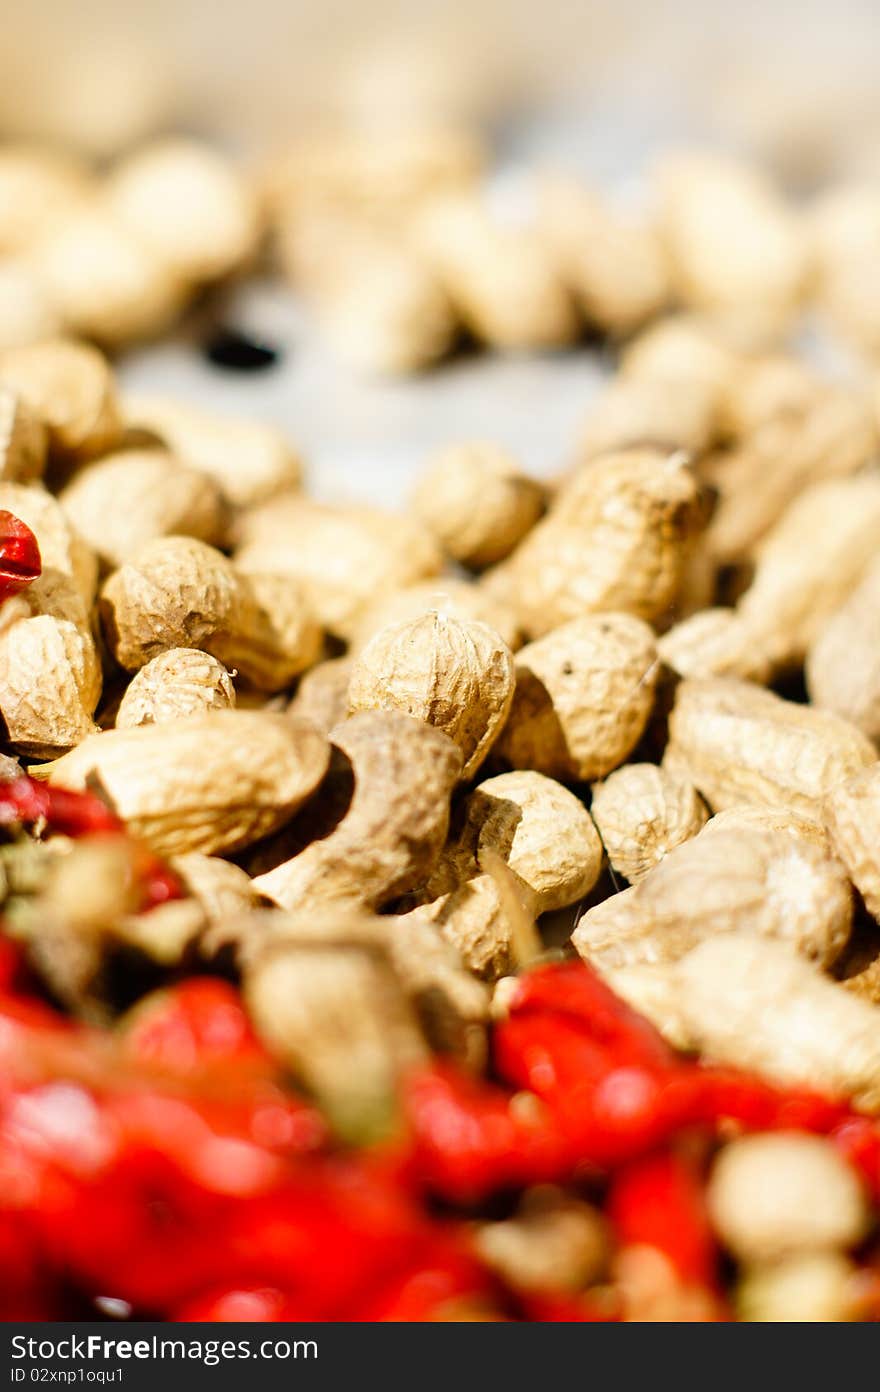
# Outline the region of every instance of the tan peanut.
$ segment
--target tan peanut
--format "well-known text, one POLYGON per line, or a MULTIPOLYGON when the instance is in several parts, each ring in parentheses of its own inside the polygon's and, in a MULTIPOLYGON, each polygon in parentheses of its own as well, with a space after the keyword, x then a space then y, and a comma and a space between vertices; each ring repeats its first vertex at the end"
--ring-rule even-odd
POLYGON ((700 454, 709 445, 714 433, 715 402, 711 388, 703 389, 699 381, 621 375, 611 379, 595 398, 582 428, 578 443, 579 457, 588 459, 613 451, 644 447, 663 447, 669 450, 683 449, 690 454, 700 454))
POLYGON ((36 416, 44 422, 48 430, 50 451, 64 462, 75 463, 107 451, 118 441, 121 428, 114 378, 106 360, 95 348, 67 339, 55 339, 0 351, 0 382, 20 395, 36 416))
POLYGON ((304 903, 352 901, 376 909, 421 884, 431 869, 447 836, 450 796, 461 770, 461 752, 446 735, 431 726, 393 711, 369 711, 350 717, 331 733, 344 766, 340 771, 341 790, 332 796, 328 831, 318 839, 315 815, 304 830, 306 844, 287 853, 292 856, 253 880, 257 891, 285 908, 304 903))
POLYGON ((583 614, 619 609, 649 621, 661 617, 674 601, 684 572, 690 543, 704 521, 698 486, 683 454, 651 449, 634 449, 599 458, 581 466, 558 494, 545 519, 536 525, 507 561, 489 575, 516 609, 526 632, 535 637, 583 614))
POLYGON ((316 1098, 341 1138, 362 1143, 384 1137, 395 1122, 400 1074, 407 1068, 424 1060, 427 1051, 411 1007, 386 957, 357 946, 280 943, 268 947, 247 969, 244 986, 246 1001, 257 1030, 268 1046, 316 1098))
POLYGON ((471 778, 483 763, 510 710, 514 687, 513 658, 500 637, 486 625, 432 612, 421 618, 380 631, 358 654, 353 663, 349 688, 350 713, 369 710, 395 710, 433 725, 447 734, 462 751, 462 779, 471 778))
POLYGON ((874 560, 880 538, 880 477, 867 473, 853 478, 826 481, 806 487, 764 538, 758 550, 754 579, 736 608, 756 640, 778 666, 800 664, 828 617, 840 607, 874 560))
POLYGON ((501 351, 538 350, 570 343, 577 335, 578 317, 558 259, 550 242, 536 225, 527 225, 496 216, 482 196, 463 194, 435 199, 416 215, 414 230, 415 243, 435 271, 466 327, 480 340, 501 351))
POLYGON ((46 226, 63 217, 91 193, 91 181, 87 168, 72 155, 37 145, 4 145, 0 157, 0 255, 27 253, 46 226))
POLYGON ((227 520, 221 494, 212 479, 159 448, 129 448, 108 455, 80 470, 59 497, 76 530, 108 566, 121 566, 141 545, 155 537, 173 535, 191 536, 214 545, 224 540, 227 520))
POLYGON ((755 548, 801 491, 810 485, 855 474, 878 455, 878 439, 870 402, 862 394, 839 386, 817 385, 807 394, 801 408, 773 413, 749 433, 736 448, 716 459, 711 478, 722 495, 706 532, 705 545, 718 564, 731 565, 753 556, 755 548))
POLYGON ((602 866, 602 846, 591 817, 579 799, 560 783, 535 771, 515 770, 483 780, 465 799, 453 834, 425 888, 426 897, 433 900, 479 874, 486 850, 496 852, 534 895, 537 914, 561 909, 582 899, 596 883, 602 866))
POLYGON ((438 573, 442 564, 442 555, 430 533, 412 517, 396 517, 368 507, 331 507, 291 495, 247 513, 241 523, 241 545, 234 559, 241 570, 277 571, 301 581, 309 603, 319 622, 333 634, 347 640, 352 637, 365 611, 379 598, 410 583, 438 573))
POLYGON ((810 699, 815 705, 832 711, 853 723, 875 742, 880 741, 880 565, 875 561, 836 613, 831 616, 810 647, 805 666, 805 675, 810 699))
POLYGON ((291 714, 309 721, 324 733, 328 733, 348 716, 348 695, 352 664, 351 657, 344 656, 319 662, 302 676, 287 708, 291 714))
POLYGON ((155 142, 132 154, 113 170, 104 195, 115 218, 143 245, 169 275, 195 283, 224 276, 252 259, 258 245, 260 226, 256 198, 239 171, 217 151, 202 143, 177 137, 155 142))
POLYGON ((539 483, 524 475, 514 459, 504 450, 487 442, 448 447, 436 455, 420 476, 412 500, 413 509, 437 539, 448 556, 473 569, 482 569, 503 559, 514 549, 541 515, 544 507, 544 490, 539 483))
POLYGON ((503 595, 491 593, 484 587, 454 576, 443 575, 431 580, 426 580, 389 592, 364 611, 352 640, 352 649, 360 649, 381 629, 421 617, 432 611, 464 620, 480 622, 495 630, 512 651, 521 645, 522 638, 515 612, 505 601, 503 595))
POLYGON ((822 798, 850 775, 876 761, 876 752, 868 739, 853 726, 829 712, 790 702, 757 686, 730 678, 693 678, 680 683, 670 718, 668 754, 686 771, 714 811, 744 803, 770 806, 783 804, 802 815, 820 820, 822 798))
POLYGON ((314 129, 286 141, 280 152, 274 155, 264 175, 265 194, 271 210, 294 214, 298 206, 318 202, 346 211, 397 219, 401 212, 417 207, 425 197, 442 190, 471 187, 482 171, 487 153, 482 135, 469 126, 431 120, 426 123, 395 123, 378 128, 358 125, 347 129, 314 129))
POLYGON ((50 758, 74 746, 96 729, 93 717, 102 690, 102 672, 83 599, 73 577, 46 565, 41 576, 19 594, 7 600, 0 610, 0 712, 8 741, 17 751, 35 758, 50 758))
POLYGON ((58 500, 38 484, 27 484, 2 481, 0 485, 0 508, 11 512, 27 524, 34 533, 39 545, 44 573, 56 572, 71 579, 84 604, 86 613, 90 610, 95 593, 98 575, 98 561, 91 548, 78 532, 58 500))
MULTIPOLYGON (((822 467, 820 448, 823 436, 829 442, 842 462, 847 451, 869 436, 860 395, 824 384, 802 360, 782 352, 746 356, 732 364, 721 391, 718 416, 719 434, 735 442, 754 436, 760 456, 762 443, 765 448, 787 438, 797 457, 792 474, 803 477, 822 467), (786 416, 797 418, 812 433, 808 441, 786 432, 758 434, 770 422, 786 416)), ((782 456, 778 461, 784 489, 791 490, 789 460, 782 456)), ((754 477, 759 486, 767 486, 756 472, 754 477)))
POLYGON ((641 736, 652 709, 658 668, 655 640, 648 625, 628 614, 605 613, 574 620, 519 650, 515 660, 516 689, 508 720, 494 748, 498 759, 511 768, 532 769, 563 781, 587 781, 603 777, 626 758, 641 736))
POLYGON ((653 323, 626 345, 621 356, 620 371, 628 377, 637 379, 694 384, 702 397, 710 399, 716 412, 721 410, 732 381, 742 366, 742 356, 704 319, 692 314, 676 313, 653 323))
POLYGON ((730 1252, 742 1263, 771 1262, 795 1253, 850 1248, 860 1241, 871 1221, 866 1197, 853 1169, 827 1139, 801 1132, 779 1132, 743 1137, 725 1146, 716 1160, 707 1191, 709 1210, 715 1229, 730 1252))
POLYGON ((114 657, 126 670, 135 671, 168 648, 197 647, 211 654, 262 690, 281 690, 318 657, 321 636, 295 580, 275 575, 243 576, 221 552, 193 538, 165 537, 148 542, 106 580, 101 592, 99 605, 106 641, 114 657))
POLYGON ((175 648, 159 654, 138 671, 123 694, 116 717, 115 725, 118 729, 150 724, 164 724, 180 718, 213 710, 229 709, 235 705, 235 693, 229 673, 219 661, 206 652, 189 648, 175 648))
POLYGON ((33 262, 53 306, 69 332, 96 340, 111 348, 136 340, 152 337, 168 329, 183 306, 183 286, 136 236, 120 222, 101 200, 80 207, 46 229, 33 254, 33 262))
POLYGON ((812 817, 796 812, 787 806, 754 805, 742 803, 714 814, 704 828, 705 835, 712 834, 716 831, 730 828, 762 830, 765 834, 785 833, 800 841, 806 840, 827 854, 833 854, 830 840, 825 827, 812 817))
POLYGON ((753 311, 783 327, 797 307, 805 287, 807 252, 804 230, 772 185, 755 169, 717 155, 695 153, 666 158, 657 173, 660 225, 672 262, 674 289, 687 305, 707 311, 753 311))
POLYGON ((482 1259, 509 1284, 532 1291, 578 1291, 598 1281, 604 1275, 609 1255, 609 1237, 604 1220, 596 1208, 559 1190, 537 1187, 526 1192, 516 1212, 510 1218, 481 1224, 475 1234, 475 1245, 482 1259))
POLYGON ((168 724, 109 731, 90 737, 68 754, 39 771, 55 785, 77 789, 97 785, 115 811, 160 854, 173 855, 199 850, 208 853, 242 848, 280 828, 316 788, 326 769, 329 756, 327 741, 313 728, 283 715, 231 710, 185 717, 168 724))
POLYGON ((816 298, 821 311, 829 319, 834 330, 862 351, 873 354, 880 345, 880 292, 876 272, 876 249, 880 232, 880 202, 874 184, 866 182, 833 186, 821 195, 809 212, 809 228, 813 255, 816 298))
POLYGON ((39 478, 44 471, 47 449, 47 432, 44 424, 17 394, 8 388, 0 386, 0 479, 4 482, 30 482, 39 478))
POLYGON ((53 338, 62 333, 63 327, 60 316, 52 302, 45 285, 31 262, 22 257, 0 260, 0 350, 16 348, 53 338))
MULTIPOLYGON (((679 963, 641 970, 655 973, 651 989, 641 989, 639 1007, 680 1046, 701 1051, 706 1057, 757 1073, 780 1084, 849 1099, 868 1112, 880 1111, 880 1008, 852 995, 781 941, 736 933, 717 935, 697 945, 679 963)), ((613 983, 631 999, 624 972, 613 983)))
POLYGON ((481 978, 493 982, 526 966, 540 952, 540 942, 534 924, 537 898, 527 883, 504 866, 508 878, 503 881, 491 851, 484 854, 490 873, 476 875, 429 903, 401 916, 400 922, 429 922, 437 927, 446 941, 455 948, 468 968, 481 978))
POLYGON ((880 765, 874 764, 834 787, 829 793, 824 806, 825 824, 834 850, 843 862, 871 914, 880 919, 880 801, 880 765))
POLYGON ((359 219, 353 220, 323 208, 305 215, 300 211, 281 227, 281 256, 289 276, 305 290, 321 329, 339 356, 362 371, 379 376, 411 373, 425 368, 452 348, 457 326, 452 304, 442 282, 424 256, 395 228, 380 228, 359 219))
POLYGON ((692 783, 652 764, 627 764, 593 787, 591 812, 612 868, 633 884, 637 883, 674 848, 696 835, 707 822, 708 812, 692 783))
POLYGON ((736 1288, 735 1303, 739 1319, 746 1322, 845 1322, 859 1318, 859 1268, 840 1252, 801 1252, 782 1261, 753 1267, 744 1272, 736 1288))
POLYGON ((721 933, 755 934, 783 939, 804 955, 828 966, 837 958, 848 940, 852 918, 852 897, 844 869, 821 849, 786 832, 769 832, 759 828, 729 827, 703 833, 674 849, 632 888, 590 909, 580 920, 571 939, 579 953, 601 970, 625 968, 634 964, 668 962, 681 958, 699 941, 721 933))
POLYGON ((208 924, 206 946, 211 947, 211 929, 215 927, 222 933, 223 925, 258 907, 259 897, 245 871, 232 862, 196 850, 172 858, 171 867, 182 881, 188 893, 196 899, 204 912, 208 924))
POLYGON ((700 609, 673 626, 658 638, 658 652, 663 663, 679 676, 700 678, 716 676, 737 677, 760 684, 768 682, 773 674, 773 662, 747 623, 734 608, 710 607, 700 609))
POLYGON ((357 906, 337 903, 320 908, 305 903, 300 911, 262 910, 219 923, 203 938, 203 946, 234 945, 240 966, 246 971, 272 943, 284 943, 311 950, 354 949, 386 957, 411 1004, 428 1041, 434 1049, 455 1055, 466 1067, 484 1068, 487 1054, 486 1028, 489 1010, 489 988, 466 970, 457 951, 447 943, 434 925, 411 916, 375 915, 357 906))
POLYGON ((126 424, 133 429, 150 431, 164 441, 174 455, 212 478, 229 501, 238 506, 253 506, 297 487, 302 475, 302 460, 280 429, 268 423, 235 416, 214 414, 173 398, 135 394, 123 397, 122 410, 126 424))
POLYGON ((561 275, 573 294, 581 313, 589 324, 615 337, 628 334, 665 308, 671 290, 667 258, 655 227, 646 218, 624 213, 572 179, 559 174, 542 178, 537 189, 536 221, 538 227, 558 257, 561 275))

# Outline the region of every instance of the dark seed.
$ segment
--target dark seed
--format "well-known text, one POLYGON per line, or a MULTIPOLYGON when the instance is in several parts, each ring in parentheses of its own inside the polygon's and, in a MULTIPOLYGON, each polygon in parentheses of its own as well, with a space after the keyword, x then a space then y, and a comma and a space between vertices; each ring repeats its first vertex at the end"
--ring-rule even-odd
POLYGON ((208 360, 217 366, 234 371, 251 372, 264 370, 276 364, 281 358, 280 350, 267 343, 256 340, 236 330, 224 328, 214 333, 204 346, 204 353, 208 360))

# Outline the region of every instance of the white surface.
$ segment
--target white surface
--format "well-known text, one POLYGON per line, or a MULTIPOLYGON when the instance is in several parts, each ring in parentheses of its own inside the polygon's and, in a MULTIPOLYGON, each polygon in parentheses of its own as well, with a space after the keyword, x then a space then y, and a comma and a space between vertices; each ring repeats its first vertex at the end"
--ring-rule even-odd
POLYGON ((203 357, 197 342, 178 341, 151 346, 127 357, 119 368, 123 384, 131 390, 161 392, 207 408, 271 421, 283 427, 306 460, 308 488, 318 497, 334 501, 354 499, 392 506, 402 503, 413 478, 433 449, 462 440, 489 439, 506 447, 535 475, 548 477, 566 466, 591 398, 608 367, 601 351, 585 347, 539 357, 506 357, 485 353, 454 359, 425 375, 404 379, 372 380, 360 376, 333 357, 299 313, 292 296, 279 284, 258 284, 243 288, 225 316, 226 323, 266 337, 285 352, 281 364, 259 373, 239 373, 215 367, 203 357))

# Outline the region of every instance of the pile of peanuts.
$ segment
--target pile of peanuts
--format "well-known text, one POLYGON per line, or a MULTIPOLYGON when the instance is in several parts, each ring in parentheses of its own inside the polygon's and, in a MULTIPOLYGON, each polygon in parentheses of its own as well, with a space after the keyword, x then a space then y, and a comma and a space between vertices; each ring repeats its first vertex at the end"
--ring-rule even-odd
MULTIPOLYGON (((93 790, 179 874, 191 897, 132 914, 118 852, 56 839, 1 848, 8 919, 55 998, 86 1020, 114 1016, 106 960, 123 944, 163 970, 230 959, 262 1038, 350 1134, 428 1046, 485 1070, 487 1022, 503 1016, 511 978, 574 927, 573 947, 678 1048, 880 1112, 880 384, 880 189, 837 189, 795 209, 759 172, 713 155, 671 157, 652 176, 650 206, 630 215, 561 175, 534 175, 527 214, 498 212, 485 190, 480 141, 456 131, 380 146, 340 138, 293 147, 258 180, 188 141, 166 142, 127 159, 100 179, 58 156, 0 149, 0 504, 37 535, 43 575, 0 607, 0 705, 8 764, 61 788, 93 790), (449 351, 462 329, 498 351, 554 349, 596 330, 620 345, 615 373, 590 407, 563 473, 546 485, 495 443, 455 442, 426 463, 405 512, 318 503, 306 495, 299 452, 274 426, 207 414, 180 401, 126 397, 104 351, 168 328, 197 288, 255 266, 270 231, 283 264, 343 353, 371 371, 415 371, 449 351), (791 344, 806 311, 819 312, 852 351, 850 375, 826 379, 791 344)), ((741 1307, 758 1319, 796 1308, 838 1318, 841 1282, 868 1220, 855 1181, 823 1140, 792 1134, 739 1141, 720 1151, 710 1195, 716 1231, 745 1272, 741 1307)))

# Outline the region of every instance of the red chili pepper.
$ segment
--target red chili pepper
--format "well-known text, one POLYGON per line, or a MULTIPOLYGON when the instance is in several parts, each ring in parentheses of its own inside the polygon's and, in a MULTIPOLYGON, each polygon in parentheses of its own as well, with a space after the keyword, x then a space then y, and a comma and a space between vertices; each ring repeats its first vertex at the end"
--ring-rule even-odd
POLYGON ((518 977, 508 1002, 508 1013, 513 1016, 535 1011, 570 1017, 581 1025, 595 1042, 614 1052, 617 1060, 641 1061, 656 1066, 672 1066, 677 1056, 650 1022, 636 1012, 614 993, 588 965, 578 960, 536 968, 518 977))
POLYGON ((170 1316, 173 1322, 300 1322, 315 1318, 311 1310, 285 1292, 271 1287, 233 1287, 215 1289, 195 1297, 170 1316))
POLYGON ((390 1284, 369 1299, 354 1316, 355 1322, 426 1322, 460 1317, 468 1311, 496 1314, 494 1284, 488 1273, 472 1256, 446 1240, 435 1238, 421 1250, 413 1268, 396 1275, 390 1284))
POLYGON ((875 1203, 880 1201, 880 1125, 873 1119, 852 1113, 830 1131, 830 1138, 863 1179, 875 1203))
POLYGON ((672 1152, 662 1152, 633 1161, 613 1175, 606 1206, 620 1246, 649 1246, 663 1253, 684 1283, 713 1288, 717 1275, 717 1252, 706 1208, 704 1190, 694 1166, 683 1157, 672 1152))
POLYGON ((619 1300, 612 1291, 600 1296, 591 1293, 575 1296, 561 1295, 533 1294, 523 1297, 521 1301, 524 1319, 533 1322, 621 1322, 622 1310, 619 1300))
POLYGON ((49 831, 77 838, 91 833, 124 830, 124 823, 94 793, 69 790, 38 781, 26 775, 21 776, 0 785, 0 824, 7 825, 19 822, 31 824, 44 819, 49 831))
POLYGON ((498 1189, 561 1178, 572 1172, 577 1157, 549 1114, 528 1115, 527 1107, 519 1108, 510 1093, 461 1074, 450 1065, 438 1064, 410 1075, 404 1091, 405 1110, 413 1135, 412 1178, 454 1202, 471 1203, 498 1189))
POLYGON ((0 510, 0 603, 23 589, 40 575, 42 567, 39 545, 34 534, 26 524, 7 510, 0 510))
POLYGON ((508 1083, 533 1091, 546 1102, 560 1130, 569 1140, 580 1159, 604 1167, 644 1152, 662 1141, 678 1123, 665 1097, 670 1072, 625 1057, 619 1060, 614 1051, 597 1044, 567 1017, 537 1013, 512 1016, 495 1030, 494 1055, 497 1070, 508 1083))
POLYGON ((194 977, 167 989, 154 992, 141 1000, 120 1023, 125 1052, 133 1060, 185 1076, 204 1067, 227 1064, 259 1065, 274 1069, 269 1056, 255 1035, 237 990, 227 982, 213 978, 194 977))

